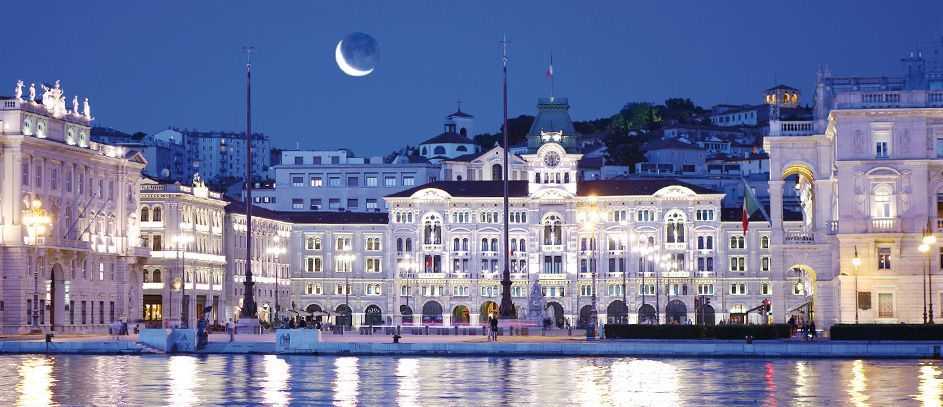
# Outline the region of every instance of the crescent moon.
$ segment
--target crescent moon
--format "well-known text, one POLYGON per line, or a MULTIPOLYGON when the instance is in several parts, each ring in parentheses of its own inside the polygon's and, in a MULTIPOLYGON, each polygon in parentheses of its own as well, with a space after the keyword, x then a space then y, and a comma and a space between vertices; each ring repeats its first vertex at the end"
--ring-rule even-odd
POLYGON ((374 68, 367 70, 360 70, 350 65, 346 60, 343 54, 342 50, 342 46, 343 40, 338 42, 336 47, 335 54, 336 62, 339 68, 346 74, 350 76, 357 77, 361 77, 371 74, 374 68))

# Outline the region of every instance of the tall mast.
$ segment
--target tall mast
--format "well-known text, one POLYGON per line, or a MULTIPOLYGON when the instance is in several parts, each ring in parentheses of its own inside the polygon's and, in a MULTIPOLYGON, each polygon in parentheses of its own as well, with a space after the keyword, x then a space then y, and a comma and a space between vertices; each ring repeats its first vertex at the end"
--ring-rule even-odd
POLYGON ((240 317, 245 318, 256 318, 257 309, 254 299, 254 285, 251 268, 252 254, 252 209, 253 205, 252 196, 252 171, 253 165, 252 154, 251 99, 251 55, 255 51, 255 47, 247 46, 242 49, 247 54, 246 73, 246 125, 245 140, 246 148, 245 205, 246 227, 246 246, 244 292, 243 306, 240 317))
POLYGON ((509 173, 508 164, 509 160, 508 121, 508 92, 507 88, 508 66, 507 46, 508 42, 505 35, 502 41, 503 87, 502 86, 503 98, 503 205, 504 210, 503 221, 503 245, 504 251, 503 255, 504 265, 501 284, 502 286, 502 296, 499 311, 500 319, 512 319, 515 315, 514 305, 511 299, 511 284, 509 262, 510 249, 509 244, 509 182, 508 177, 509 173))

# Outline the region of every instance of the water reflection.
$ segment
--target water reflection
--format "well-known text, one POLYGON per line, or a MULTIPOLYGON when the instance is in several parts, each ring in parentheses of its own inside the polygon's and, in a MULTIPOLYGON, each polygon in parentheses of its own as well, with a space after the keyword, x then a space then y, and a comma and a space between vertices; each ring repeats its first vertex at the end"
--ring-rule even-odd
POLYGON ((287 362, 275 355, 265 355, 264 360, 263 392, 263 397, 266 404, 276 406, 288 406, 290 399, 288 391, 288 381, 290 374, 290 368, 287 362))
POLYGON ((170 403, 174 406, 189 406, 199 404, 199 399, 195 391, 199 366, 197 362, 197 358, 192 356, 171 356, 168 361, 168 375, 170 382, 170 403))
POLYGON ((943 407, 943 361, 872 360, 645 359, 627 358, 521 358, 357 357, 236 355, 232 356, 93 356, 63 355, 53 358, 19 355, 0 356, 0 371, 19 373, 0 376, 0 400, 0 406, 95 405, 384 405, 417 406, 466 405, 474 407, 505 405, 615 405, 638 406, 709 405, 820 406, 900 406, 916 404, 943 407))
POLYGON ((940 373, 940 369, 938 366, 924 365, 920 367, 920 376, 919 393, 916 399, 922 402, 923 406, 930 407, 937 407, 941 406, 941 387, 943 383, 939 377, 940 373))
MULTIPOLYGON (((53 358, 37 357, 31 357, 23 361, 18 370, 19 371, 20 381, 17 386, 17 392, 19 395, 17 402, 17 406, 46 406, 51 405, 52 401, 54 380, 52 376, 53 366, 52 365, 53 358)), ((7 368, 2 371, 9 371, 7 368)))
POLYGON ((341 406, 357 406, 359 381, 358 366, 358 357, 341 357, 336 359, 334 364, 335 370, 334 391, 334 404, 341 406))
POLYGON ((397 403, 401 406, 409 406, 407 407, 419 406, 419 392, 420 388, 418 375, 419 371, 419 360, 412 358, 404 358, 398 360, 396 371, 396 375, 398 379, 397 403))

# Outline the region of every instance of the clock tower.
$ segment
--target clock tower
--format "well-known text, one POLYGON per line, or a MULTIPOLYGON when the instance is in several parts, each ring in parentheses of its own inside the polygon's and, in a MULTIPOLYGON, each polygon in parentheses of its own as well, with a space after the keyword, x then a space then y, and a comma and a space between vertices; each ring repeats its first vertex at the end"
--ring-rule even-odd
MULTIPOLYGON (((529 195, 533 197, 571 197, 576 195, 578 169, 576 164, 582 158, 582 154, 567 153, 564 146, 551 140, 542 144, 534 154, 526 154, 522 156, 527 165, 529 195)), ((548 138, 554 136, 545 131, 543 136, 548 138)))

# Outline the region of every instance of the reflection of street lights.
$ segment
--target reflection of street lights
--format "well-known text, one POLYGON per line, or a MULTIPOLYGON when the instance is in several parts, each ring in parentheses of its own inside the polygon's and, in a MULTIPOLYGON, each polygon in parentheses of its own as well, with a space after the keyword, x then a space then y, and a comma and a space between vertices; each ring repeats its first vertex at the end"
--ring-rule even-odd
POLYGON ((28 258, 28 267, 33 267, 34 284, 34 288, 32 310, 32 325, 34 329, 38 329, 39 315, 38 282, 39 278, 39 266, 32 266, 32 259, 36 245, 42 241, 46 234, 48 226, 52 223, 52 219, 44 208, 42 208, 42 203, 39 199, 25 200, 26 209, 23 210, 22 217, 22 222, 26 229, 26 235, 24 239, 24 243, 33 247, 28 258))
POLYGON ((861 260, 858 254, 857 248, 855 245, 854 250, 854 256, 851 261, 854 270, 855 302, 855 324, 859 323, 859 304, 858 281, 858 276, 859 268, 861 264, 861 260))
POLYGON ((930 230, 928 225, 923 234, 921 244, 918 248, 919 252, 926 254, 926 281, 924 299, 924 322, 930 324, 934 324, 933 317, 933 304, 932 300, 933 296, 931 266, 930 256, 931 256, 930 250, 937 240, 935 235, 930 230), (927 302, 929 299, 929 311, 927 308, 927 302))
POLYGON ((275 281, 275 314, 277 319, 280 308, 279 306, 278 279, 278 269, 280 256, 288 252, 285 247, 279 246, 279 237, 275 236, 273 239, 274 245, 269 247, 266 251, 269 255, 273 257, 275 281))
POLYGON ((187 279, 185 266, 186 266, 185 254, 189 244, 193 242, 194 239, 192 235, 182 233, 175 236, 175 241, 176 247, 181 259, 181 282, 182 286, 181 311, 181 327, 186 329, 189 325, 188 316, 188 310, 189 302, 186 296, 186 287, 187 279))

